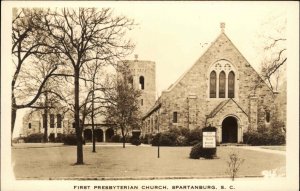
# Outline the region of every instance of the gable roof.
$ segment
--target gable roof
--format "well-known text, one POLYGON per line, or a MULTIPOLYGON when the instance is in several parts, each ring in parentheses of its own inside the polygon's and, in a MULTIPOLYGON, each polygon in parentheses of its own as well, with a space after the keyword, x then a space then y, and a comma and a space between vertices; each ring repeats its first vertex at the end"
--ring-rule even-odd
POLYGON ((184 78, 186 74, 190 72, 192 69, 198 62, 203 56, 204 55, 215 45, 220 38, 225 37, 233 47, 246 62, 247 66, 250 66, 257 75, 258 75, 262 82, 264 82, 265 84, 272 93, 274 93, 272 89, 270 88, 258 73, 250 64, 248 61, 239 50, 225 33, 226 32, 221 32, 216 39, 212 42, 210 46, 207 47, 207 48, 197 60, 194 64, 179 77, 175 82, 176 83, 171 84, 167 90, 164 90, 164 92, 169 92, 175 87, 176 87, 179 82, 184 78))
POLYGON ((230 98, 228 99, 223 101, 213 109, 209 115, 207 115, 207 118, 212 118, 223 108, 231 101, 247 116, 248 118, 248 115, 244 110, 234 99, 230 98))

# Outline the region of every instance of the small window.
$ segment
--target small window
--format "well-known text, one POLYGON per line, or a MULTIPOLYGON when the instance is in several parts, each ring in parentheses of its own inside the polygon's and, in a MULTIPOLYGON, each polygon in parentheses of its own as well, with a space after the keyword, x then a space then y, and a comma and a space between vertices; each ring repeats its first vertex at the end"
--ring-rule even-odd
POLYGON ((139 81, 141 90, 144 90, 144 85, 145 81, 143 76, 140 76, 139 81))
POLYGON ((62 122, 62 118, 61 114, 57 114, 57 128, 61 128, 62 127, 62 123, 60 122, 62 122))
POLYGON ((266 111, 266 122, 269 123, 270 121, 270 112, 268 111, 266 111))
POLYGON ((73 122, 72 125, 73 128, 75 128, 75 122, 73 122))
POLYGON ((173 123, 177 123, 178 119, 178 113, 177 112, 173 112, 173 123))
POLYGON ((50 114, 50 128, 54 128, 54 114, 50 114))
POLYGON ((143 106, 143 99, 141 99, 141 106, 143 106))
POLYGON ((28 129, 31 129, 31 123, 28 124, 28 129))

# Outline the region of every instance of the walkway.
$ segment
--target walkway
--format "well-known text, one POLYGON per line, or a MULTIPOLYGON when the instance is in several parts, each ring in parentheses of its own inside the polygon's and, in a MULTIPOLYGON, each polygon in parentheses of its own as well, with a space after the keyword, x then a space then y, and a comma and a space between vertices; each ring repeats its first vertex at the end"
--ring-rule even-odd
MULTIPOLYGON (((232 147, 251 150, 262 152, 269 153, 284 155, 286 155, 286 151, 284 150, 278 150, 270 149, 266 148, 269 146, 229 146, 232 147)), ((271 145, 270 147, 272 147, 271 145)))

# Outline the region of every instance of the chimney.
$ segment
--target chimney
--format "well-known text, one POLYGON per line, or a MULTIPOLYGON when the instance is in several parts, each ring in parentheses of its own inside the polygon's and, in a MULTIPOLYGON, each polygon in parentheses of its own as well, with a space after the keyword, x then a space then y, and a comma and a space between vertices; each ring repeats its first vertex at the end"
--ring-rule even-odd
POLYGON ((138 59, 138 54, 135 54, 134 57, 135 57, 135 61, 139 60, 138 59))
POLYGON ((221 32, 224 33, 225 31, 225 22, 221 22, 220 24, 221 32))

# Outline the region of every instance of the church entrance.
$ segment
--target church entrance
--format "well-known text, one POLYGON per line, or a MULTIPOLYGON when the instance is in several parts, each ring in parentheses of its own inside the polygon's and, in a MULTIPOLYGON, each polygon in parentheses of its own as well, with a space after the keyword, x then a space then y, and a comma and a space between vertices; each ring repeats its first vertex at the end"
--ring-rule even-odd
POLYGON ((225 118, 222 123, 222 143, 237 143, 238 135, 238 130, 237 119, 234 117, 230 117, 232 116, 225 118))

